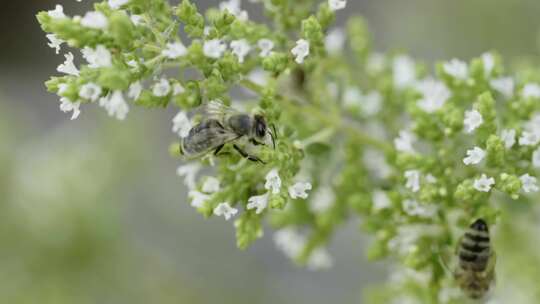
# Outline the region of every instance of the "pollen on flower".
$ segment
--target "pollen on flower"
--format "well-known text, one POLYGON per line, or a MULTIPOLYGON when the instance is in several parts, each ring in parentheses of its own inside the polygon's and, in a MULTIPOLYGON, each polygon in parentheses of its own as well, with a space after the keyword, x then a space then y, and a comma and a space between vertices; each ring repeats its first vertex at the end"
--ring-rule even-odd
POLYGON ((84 17, 80 20, 81 25, 89 28, 100 29, 104 29, 108 27, 108 20, 106 16, 102 13, 97 11, 91 11, 86 13, 84 17))
POLYGON ((46 36, 49 41, 48 46, 51 48, 55 49, 55 53, 58 54, 59 54, 61 48, 61 44, 65 42, 61 39, 58 38, 57 35, 53 34, 47 34, 46 36))
POLYGON ((77 76, 79 76, 79 71, 73 62, 74 58, 73 54, 70 52, 66 54, 65 55, 65 62, 61 64, 57 67, 57 71, 63 73, 70 75, 77 76))
POLYGON ((112 57, 110 52, 104 45, 98 45, 94 48, 86 47, 82 50, 82 54, 89 64, 88 66, 91 68, 109 67, 112 66, 112 57))
POLYGON ((172 43, 167 43, 166 48, 162 51, 162 55, 170 59, 175 59, 186 55, 188 52, 185 46, 180 42, 174 42, 172 43))
POLYGON ((257 45, 260 50, 259 56, 264 58, 265 57, 269 56, 272 51, 274 47, 274 44, 272 40, 263 38, 263 39, 258 40, 257 45))
POLYGON ((483 173, 480 177, 474 180, 473 187, 478 191, 484 192, 488 192, 492 189, 490 188, 495 184, 495 180, 493 177, 489 177, 489 178, 484 174, 483 173))
POLYGON ((94 83, 87 83, 83 85, 82 85, 79 92, 79 97, 92 101, 97 101, 99 97, 100 97, 102 92, 102 88, 98 85, 94 83))
POLYGON ((328 54, 333 55, 339 54, 343 49, 345 44, 346 38, 345 31, 341 28, 332 28, 328 33, 325 38, 325 48, 328 53, 328 54))
POLYGON ((129 112, 129 107, 125 100, 121 91, 117 90, 109 94, 108 96, 100 98, 99 105, 105 108, 109 116, 114 117, 119 120, 124 120, 129 112))
POLYGON ((256 214, 260 214, 267 206, 270 193, 268 191, 264 194, 256 196, 252 196, 248 199, 248 203, 246 207, 248 210, 255 209, 256 214))
POLYGON ((524 192, 528 193, 532 192, 536 192, 540 189, 539 188, 537 184, 537 178, 530 175, 528 173, 523 175, 519 178, 522 183, 522 188, 524 192))
POLYGON ((228 220, 239 212, 238 211, 237 209, 230 206, 229 203, 226 202, 218 204, 213 211, 214 215, 218 216, 222 216, 226 219, 224 220, 228 220))
POLYGON ((223 43, 220 39, 214 39, 206 41, 205 40, 203 47, 203 54, 207 57, 215 59, 221 58, 226 50, 227 49, 227 45, 223 43))
POLYGON ((417 192, 420 188, 420 171, 418 170, 408 170, 404 172, 404 176, 406 179, 406 183, 405 187, 409 189, 413 192, 417 192))
POLYGON ((206 202, 210 199, 210 195, 205 194, 201 192, 194 190, 190 190, 188 193, 188 198, 192 199, 190 205, 195 208, 201 208, 205 206, 206 202))
POLYGON ((483 160, 486 154, 486 152, 482 149, 478 147, 474 147, 473 149, 467 150, 466 154, 468 155, 462 160, 465 165, 478 164, 483 160))
POLYGON ((399 132, 399 137, 395 138, 394 141, 394 145, 395 149, 401 152, 412 153, 416 153, 412 145, 413 145, 413 141, 417 140, 416 139, 416 136, 412 133, 409 131, 403 130, 399 132))
POLYGON ((483 123, 483 119, 481 114, 476 110, 473 109, 465 112, 464 125, 466 134, 467 133, 471 133, 476 129, 483 123))
POLYGON ((243 63, 244 61, 245 56, 250 52, 251 48, 249 44, 246 39, 241 39, 237 40, 231 41, 230 45, 232 52, 238 59, 239 63, 243 63))
POLYGON ((302 198, 300 199, 305 199, 309 196, 308 195, 307 191, 312 189, 312 187, 311 183, 307 182, 298 182, 288 188, 288 192, 290 197, 293 199, 302 198))
POLYGON ((299 64, 303 63, 305 58, 309 55, 310 51, 310 42, 304 39, 298 39, 300 40, 296 41, 296 45, 291 51, 291 52, 295 57, 295 62, 299 64))
POLYGON ((166 78, 161 78, 152 88, 152 92, 154 96, 159 97, 163 97, 167 96, 170 92, 171 90, 171 86, 169 82, 166 78))
POLYGON ((516 142, 516 130, 512 129, 506 129, 501 131, 501 140, 504 142, 505 146, 506 149, 510 149, 516 142))
POLYGON ((272 194, 278 194, 280 193, 281 183, 281 178, 279 177, 278 170, 275 168, 268 172, 266 176, 265 189, 266 189, 272 192, 272 194))
POLYGON ((328 4, 330 9, 334 11, 340 10, 345 8, 347 3, 347 1, 345 0, 328 0, 328 4))
POLYGON ((510 77, 501 77, 494 79, 490 80, 489 85, 490 83, 491 89, 492 88, 500 93, 505 97, 507 98, 511 98, 513 96, 514 92, 514 80, 510 77))
POLYGON ((440 109, 450 97, 451 93, 445 84, 432 78, 427 78, 417 83, 415 87, 422 95, 422 98, 416 104, 423 110, 428 113, 432 113, 440 109))
POLYGON ((452 59, 452 60, 443 64, 443 69, 445 73, 451 76, 456 79, 461 80, 466 80, 468 77, 468 67, 466 63, 458 59, 452 59))
POLYGON ((190 131, 192 127, 192 124, 186 113, 183 111, 179 111, 173 119, 172 121, 173 123, 172 131, 177 134, 180 138, 184 138, 188 136, 190 131))
POLYGON ((220 182, 217 178, 210 176, 209 176, 205 178, 201 188, 202 192, 207 193, 214 193, 219 191, 220 189, 220 182))

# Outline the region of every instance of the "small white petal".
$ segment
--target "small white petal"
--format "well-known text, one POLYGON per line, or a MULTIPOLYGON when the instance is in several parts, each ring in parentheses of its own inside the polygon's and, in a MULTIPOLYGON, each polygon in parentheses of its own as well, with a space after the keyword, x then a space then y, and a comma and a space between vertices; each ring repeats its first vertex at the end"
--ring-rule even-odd
POLYGON ((159 82, 155 83, 152 89, 152 92, 154 96, 159 97, 164 97, 168 95, 171 91, 171 86, 168 80, 164 78, 160 78, 159 82))
POLYGON ((328 0, 328 4, 330 9, 333 11, 335 11, 343 9, 346 7, 347 1, 345 0, 328 0))
POLYGON ((416 152, 413 147, 413 143, 416 139, 416 136, 412 133, 408 131, 404 130, 403 130, 399 132, 399 137, 394 139, 394 145, 396 149, 397 150, 401 152, 412 153, 412 154, 416 153, 416 152))
POLYGON ((209 176, 205 178, 201 188, 202 192, 207 193, 214 193, 219 191, 220 189, 220 182, 217 178, 210 176, 209 176))
POLYGON ((176 171, 176 174, 181 177, 184 177, 184 184, 191 190, 195 189, 196 185, 196 176, 198 172, 202 169, 201 165, 197 163, 187 163, 187 164, 179 166, 176 171))
POLYGON ((113 9, 117 9, 126 4, 130 1, 128 0, 108 0, 108 2, 109 6, 113 9))
POLYGON ((100 96, 102 92, 102 88, 98 85, 94 83, 89 83, 82 85, 79 92, 79 96, 82 98, 93 101, 97 101, 100 96))
POLYGON ((221 57, 226 50, 227 49, 227 45, 222 42, 221 40, 217 39, 211 39, 213 40, 206 41, 204 42, 203 49, 203 54, 208 57, 211 58, 217 59, 221 57))
POLYGON ((537 179, 534 177, 528 174, 523 174, 525 175, 520 176, 520 180, 522 183, 522 188, 524 192, 528 193, 532 192, 536 192, 540 189, 539 188, 537 184, 537 179))
POLYGON ((493 70, 493 69, 495 65, 495 61, 494 56, 490 53, 485 53, 481 55, 481 58, 483 63, 484 73, 486 77, 490 77, 489 76, 493 70))
POLYGON ((205 203, 210 199, 210 196, 208 195, 195 190, 190 190, 187 197, 191 198, 191 206, 195 208, 200 208, 204 207, 205 203))
POLYGON ((61 44, 65 42, 61 39, 60 39, 54 34, 47 34, 46 36, 49 41, 48 46, 51 48, 55 49, 56 54, 59 54, 61 48, 61 44))
POLYGON ((264 58, 265 57, 269 56, 271 52, 274 47, 274 44, 272 40, 268 39, 260 39, 257 44, 260 51, 259 56, 264 58))
POLYGON ((504 142, 506 150, 507 149, 509 149, 515 144, 516 140, 516 131, 513 129, 506 129, 501 131, 501 140, 504 142))
POLYGON ((500 93, 507 98, 511 98, 513 96, 514 90, 514 82, 512 78, 510 77, 499 77, 501 78, 491 79, 489 83, 492 88, 500 93))
POLYGON ((167 43, 166 47, 167 48, 162 51, 162 55, 170 59, 175 59, 186 55, 188 52, 187 48, 180 42, 175 42, 173 43, 167 43))
POLYGON ((91 68, 109 67, 112 66, 112 57, 110 52, 105 46, 101 45, 97 45, 96 48, 85 47, 82 51, 82 55, 87 61, 89 65, 87 65, 91 68))
POLYGON ((132 99, 133 100, 137 100, 139 97, 143 89, 141 83, 138 81, 131 84, 128 90, 128 97, 132 99))
POLYGON ((470 110, 465 112, 464 124, 466 133, 471 133, 483 123, 483 119, 481 114, 476 110, 470 110))
POLYGON ((175 96, 181 94, 185 92, 185 88, 179 83, 174 83, 172 88, 174 97, 175 96))
POLYGON ((540 98, 540 85, 539 85, 535 83, 529 83, 525 85, 522 91, 522 96, 525 98, 533 98, 537 99, 540 98))
POLYGON ((453 59, 449 62, 447 62, 443 64, 443 69, 445 73, 451 76, 456 79, 461 80, 466 80, 468 77, 468 68, 467 63, 457 59, 453 59))
POLYGON ((480 178, 474 180, 473 187, 477 190, 483 192, 488 192, 492 189, 491 188, 495 183, 495 182, 494 178, 490 177, 489 178, 484 174, 482 174, 480 178))
POLYGON ((309 55, 310 51, 310 42, 304 39, 298 39, 300 40, 296 41, 296 45, 291 51, 291 52, 295 57, 295 62, 299 64, 302 64, 305 58, 309 55))
POLYGON ((79 76, 79 71, 73 62, 74 57, 72 53, 70 52, 66 54, 65 55, 65 62, 61 64, 57 67, 57 71, 63 73, 70 75, 77 76, 79 76))
POLYGON ((521 136, 518 141, 520 146, 533 146, 537 145, 540 141, 540 137, 538 133, 536 132, 525 131, 523 132, 522 132, 521 136))
POLYGON ((281 180, 278 173, 278 170, 274 168, 268 172, 266 176, 265 189, 269 190, 274 194, 279 194, 280 192, 281 184, 281 180))
POLYGON ((191 129, 192 128, 192 124, 186 113, 182 111, 181 111, 176 114, 172 121, 173 123, 172 131, 177 134, 180 138, 184 138, 188 136, 191 129))
POLYGON ((393 63, 393 79, 395 87, 399 89, 403 89, 415 83, 416 79, 416 67, 414 61, 408 56, 401 55, 394 58, 393 63))
POLYGON ((328 186, 324 186, 319 188, 312 196, 311 203, 309 206, 312 212, 318 214, 326 212, 333 204, 335 200, 335 195, 332 189, 328 186))
POLYGON ((416 89, 422 94, 422 98, 417 102, 418 106, 423 110, 428 113, 432 113, 442 108, 446 101, 450 98, 451 94, 450 90, 446 86, 445 84, 432 78, 428 78, 421 81, 416 85, 416 89))
POLYGON ((105 97, 100 98, 99 102, 101 106, 105 108, 109 116, 114 117, 119 120, 124 120, 129 112, 129 107, 125 100, 121 91, 117 90, 105 97))
POLYGON ((415 192, 419 191, 420 187, 420 171, 416 170, 408 170, 404 172, 404 176, 406 179, 406 183, 405 187, 409 189, 413 192, 415 192))
POLYGON ((301 253, 305 247, 306 243, 305 237, 303 236, 293 228, 288 227, 279 230, 275 232, 273 236, 273 240, 277 248, 281 251, 288 257, 291 259, 296 259, 301 253))
POLYGON ((308 270, 315 271, 323 270, 331 268, 333 265, 333 260, 332 258, 326 249, 322 248, 317 248, 312 252, 306 263, 306 266, 308 270))
POLYGON ((241 21, 245 21, 248 20, 248 15, 247 11, 241 9, 241 0, 227 0, 229 1, 225 1, 221 2, 219 7, 221 11, 227 10, 229 13, 233 15, 241 21))
POLYGON ((533 152, 532 157, 532 163, 535 168, 540 168, 540 147, 533 152))
POLYGON ((481 162, 487 153, 482 149, 478 147, 474 147, 473 149, 467 150, 466 154, 468 156, 463 159, 463 163, 466 165, 477 164, 481 162))
POLYGON ((386 192, 379 190, 375 190, 372 195, 372 199, 373 203, 372 208, 375 212, 391 207, 391 202, 386 192))
POLYGON ((243 63, 246 56, 247 56, 251 49, 251 47, 248 42, 244 39, 239 39, 241 40, 237 40, 231 41, 230 46, 233 54, 237 57, 239 62, 243 63))
POLYGON ((345 44, 346 38, 345 31, 341 28, 334 28, 329 31, 325 38, 325 48, 328 53, 328 54, 333 55, 339 54, 343 49, 345 44))
POLYGON ((81 20, 81 25, 89 28, 100 29, 104 29, 108 27, 108 20, 106 16, 102 13, 97 11, 91 11, 86 13, 84 17, 81 20))
POLYGON ((293 199, 302 198, 300 199, 305 199, 309 196, 308 195, 307 191, 312 189, 312 187, 311 183, 307 182, 298 182, 288 188, 288 192, 290 197, 293 199))
POLYGON ((71 101, 67 98, 65 97, 61 97, 63 98, 60 98, 61 103, 60 106, 60 110, 65 113, 72 111, 72 115, 70 119, 73 120, 77 119, 80 114, 80 102, 75 102, 75 103, 71 101))
POLYGON ((48 11, 48 15, 52 18, 55 19, 59 19, 66 18, 66 16, 63 11, 63 6, 61 5, 56 5, 54 10, 52 10, 48 11))
POLYGON ((248 199, 247 210, 256 209, 256 214, 260 214, 267 207, 268 203, 269 196, 269 192, 264 193, 266 194, 255 196, 253 196, 248 199))
POLYGON ((228 220, 239 212, 238 211, 237 209, 230 206, 229 203, 226 202, 218 204, 213 211, 214 215, 218 216, 222 216, 226 219, 224 220, 228 220))

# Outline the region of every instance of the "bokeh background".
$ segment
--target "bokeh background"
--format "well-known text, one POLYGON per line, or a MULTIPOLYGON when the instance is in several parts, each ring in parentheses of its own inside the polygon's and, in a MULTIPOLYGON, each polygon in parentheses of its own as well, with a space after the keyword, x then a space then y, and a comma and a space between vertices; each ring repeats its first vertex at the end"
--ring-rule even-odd
MULTIPOLYGON (((82 14, 94 1, 4 0, 0 13, 0 303, 321 303, 360 303, 364 287, 384 281, 385 265, 367 262, 364 253, 369 240, 359 232, 358 222, 351 222, 337 234, 330 247, 335 263, 332 269, 322 272, 313 272, 295 267, 273 247, 271 231, 247 251, 236 250, 232 224, 221 219, 204 220, 186 203, 186 190, 174 171, 180 162, 169 157, 167 147, 175 138, 170 129, 173 112, 131 109, 126 122, 111 120, 98 107, 84 107, 81 117, 75 121, 59 111, 57 97, 46 92, 43 84, 64 59, 49 48, 34 16, 38 11, 52 9, 57 2, 63 5, 67 14, 82 14)), ((463 0, 443 1, 421 0, 349 0, 348 10, 339 13, 338 23, 342 25, 349 14, 361 14, 368 20, 377 49, 381 51, 400 49, 426 61, 456 57, 466 59, 489 50, 496 50, 512 61, 535 57, 538 49, 540 1, 536 0, 463 0)), ((195 1, 201 9, 220 2, 216 0, 195 1)), ((257 6, 249 4, 250 17, 260 18, 257 6)))

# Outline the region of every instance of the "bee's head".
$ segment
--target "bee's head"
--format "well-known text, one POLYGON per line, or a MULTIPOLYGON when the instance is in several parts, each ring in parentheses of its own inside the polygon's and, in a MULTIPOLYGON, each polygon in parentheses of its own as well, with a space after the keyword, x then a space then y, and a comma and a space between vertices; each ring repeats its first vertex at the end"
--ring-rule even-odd
POLYGON ((479 231, 483 231, 487 232, 488 231, 488 227, 486 223, 483 219, 477 219, 477 220, 473 222, 470 226, 470 228, 479 231))
POLYGON ((272 145, 275 149, 275 145, 274 132, 270 131, 264 118, 262 115, 258 114, 254 115, 254 124, 253 129, 254 127, 253 133, 258 140, 263 143, 267 145, 273 144, 272 145))

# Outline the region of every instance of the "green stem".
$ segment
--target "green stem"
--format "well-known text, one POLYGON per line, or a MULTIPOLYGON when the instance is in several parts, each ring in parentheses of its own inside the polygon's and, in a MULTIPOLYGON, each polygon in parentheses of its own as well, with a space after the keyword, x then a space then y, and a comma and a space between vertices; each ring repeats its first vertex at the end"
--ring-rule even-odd
MULTIPOLYGON (((373 138, 355 126, 353 121, 340 117, 334 116, 321 112, 318 108, 311 105, 301 104, 299 102, 278 94, 276 97, 278 102, 283 106, 294 112, 298 113, 300 112, 308 114, 310 116, 315 118, 324 124, 339 131, 343 131, 363 144, 369 145, 385 152, 386 153, 390 153, 393 151, 393 147, 386 142, 373 138)), ((261 86, 248 79, 241 80, 241 85, 254 92, 260 95, 263 95, 264 88, 261 86)))

